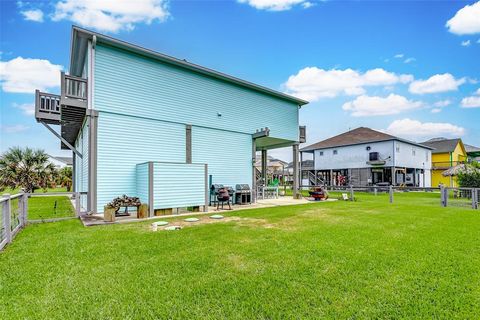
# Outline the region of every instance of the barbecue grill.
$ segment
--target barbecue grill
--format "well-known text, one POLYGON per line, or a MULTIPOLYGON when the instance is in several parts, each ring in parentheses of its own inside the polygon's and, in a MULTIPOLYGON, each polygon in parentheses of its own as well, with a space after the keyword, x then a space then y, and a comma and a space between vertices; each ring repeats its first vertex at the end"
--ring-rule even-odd
POLYGON ((245 204, 250 203, 251 205, 251 190, 248 184, 238 184, 236 185, 235 196, 235 203, 238 204, 245 204))
POLYGON ((232 187, 225 186, 221 184, 212 184, 210 190, 210 198, 209 205, 211 206, 213 202, 214 207, 216 205, 218 201, 217 198, 220 189, 225 188, 227 189, 230 197, 229 203, 230 201, 232 205, 234 204, 233 199, 234 199, 235 191, 232 187))

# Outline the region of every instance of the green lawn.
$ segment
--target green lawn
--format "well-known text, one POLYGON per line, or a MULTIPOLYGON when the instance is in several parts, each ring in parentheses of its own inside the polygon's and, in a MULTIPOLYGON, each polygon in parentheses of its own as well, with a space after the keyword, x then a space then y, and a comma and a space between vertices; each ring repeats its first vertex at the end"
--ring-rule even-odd
POLYGON ((438 194, 407 193, 395 195, 395 204, 388 204, 388 195, 357 194, 357 202, 334 202, 240 211, 228 213, 244 220, 194 226, 178 231, 150 232, 148 222, 85 228, 77 220, 27 226, 0 256, 0 319, 133 319, 169 318, 184 319, 296 319, 341 318, 419 319, 444 318, 478 319, 480 312, 480 210, 439 207, 438 194))
POLYGON ((41 197, 30 197, 28 204, 28 220, 48 219, 53 218, 70 217, 75 215, 74 209, 68 197, 64 196, 43 196, 41 197))

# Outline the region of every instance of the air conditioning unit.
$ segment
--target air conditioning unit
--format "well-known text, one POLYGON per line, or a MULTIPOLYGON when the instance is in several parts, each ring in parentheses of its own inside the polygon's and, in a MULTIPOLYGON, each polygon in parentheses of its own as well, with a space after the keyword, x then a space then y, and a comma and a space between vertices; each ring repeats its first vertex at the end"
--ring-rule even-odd
POLYGON ((369 161, 376 161, 380 160, 379 153, 377 152, 370 152, 369 155, 369 161))

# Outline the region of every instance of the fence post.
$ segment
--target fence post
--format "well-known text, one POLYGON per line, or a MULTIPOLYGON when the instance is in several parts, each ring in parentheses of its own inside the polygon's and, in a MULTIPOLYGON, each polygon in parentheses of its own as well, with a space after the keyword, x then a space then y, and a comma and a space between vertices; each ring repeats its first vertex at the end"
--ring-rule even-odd
POLYGON ((81 193, 77 192, 75 194, 75 205, 76 217, 79 217, 80 215, 80 194, 81 193))
POLYGON ((3 198, 7 200, 5 201, 4 201, 2 213, 3 214, 3 218, 5 234, 5 238, 7 243, 11 243, 12 239, 11 228, 11 205, 10 194, 3 194, 3 198))
POLYGON ((442 185, 440 185, 440 189, 441 201, 441 206, 444 207, 445 207, 445 201, 444 186, 442 185))
POLYGON ((472 203, 472 209, 477 209, 477 201, 476 203, 477 195, 477 190, 474 188, 473 187, 471 191, 472 203))
POLYGON ((443 188, 444 200, 444 207, 447 207, 448 205, 448 188, 446 187, 443 188))
POLYGON ((24 224, 25 226, 28 220, 28 205, 29 193, 24 193, 22 197, 23 197, 23 201, 24 219, 24 224))
POLYGON ((391 184, 389 187, 389 202, 392 203, 393 203, 393 187, 391 184))
POLYGON ((350 201, 354 201, 354 192, 353 187, 354 186, 350 185, 350 201))

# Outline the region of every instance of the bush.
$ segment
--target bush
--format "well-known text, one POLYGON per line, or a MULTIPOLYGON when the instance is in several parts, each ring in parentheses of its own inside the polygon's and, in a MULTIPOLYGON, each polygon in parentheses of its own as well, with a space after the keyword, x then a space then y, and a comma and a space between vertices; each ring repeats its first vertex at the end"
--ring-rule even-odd
POLYGON ((460 187, 480 188, 480 171, 479 164, 477 163, 466 164, 465 170, 461 171, 457 176, 457 180, 459 184, 460 187))

